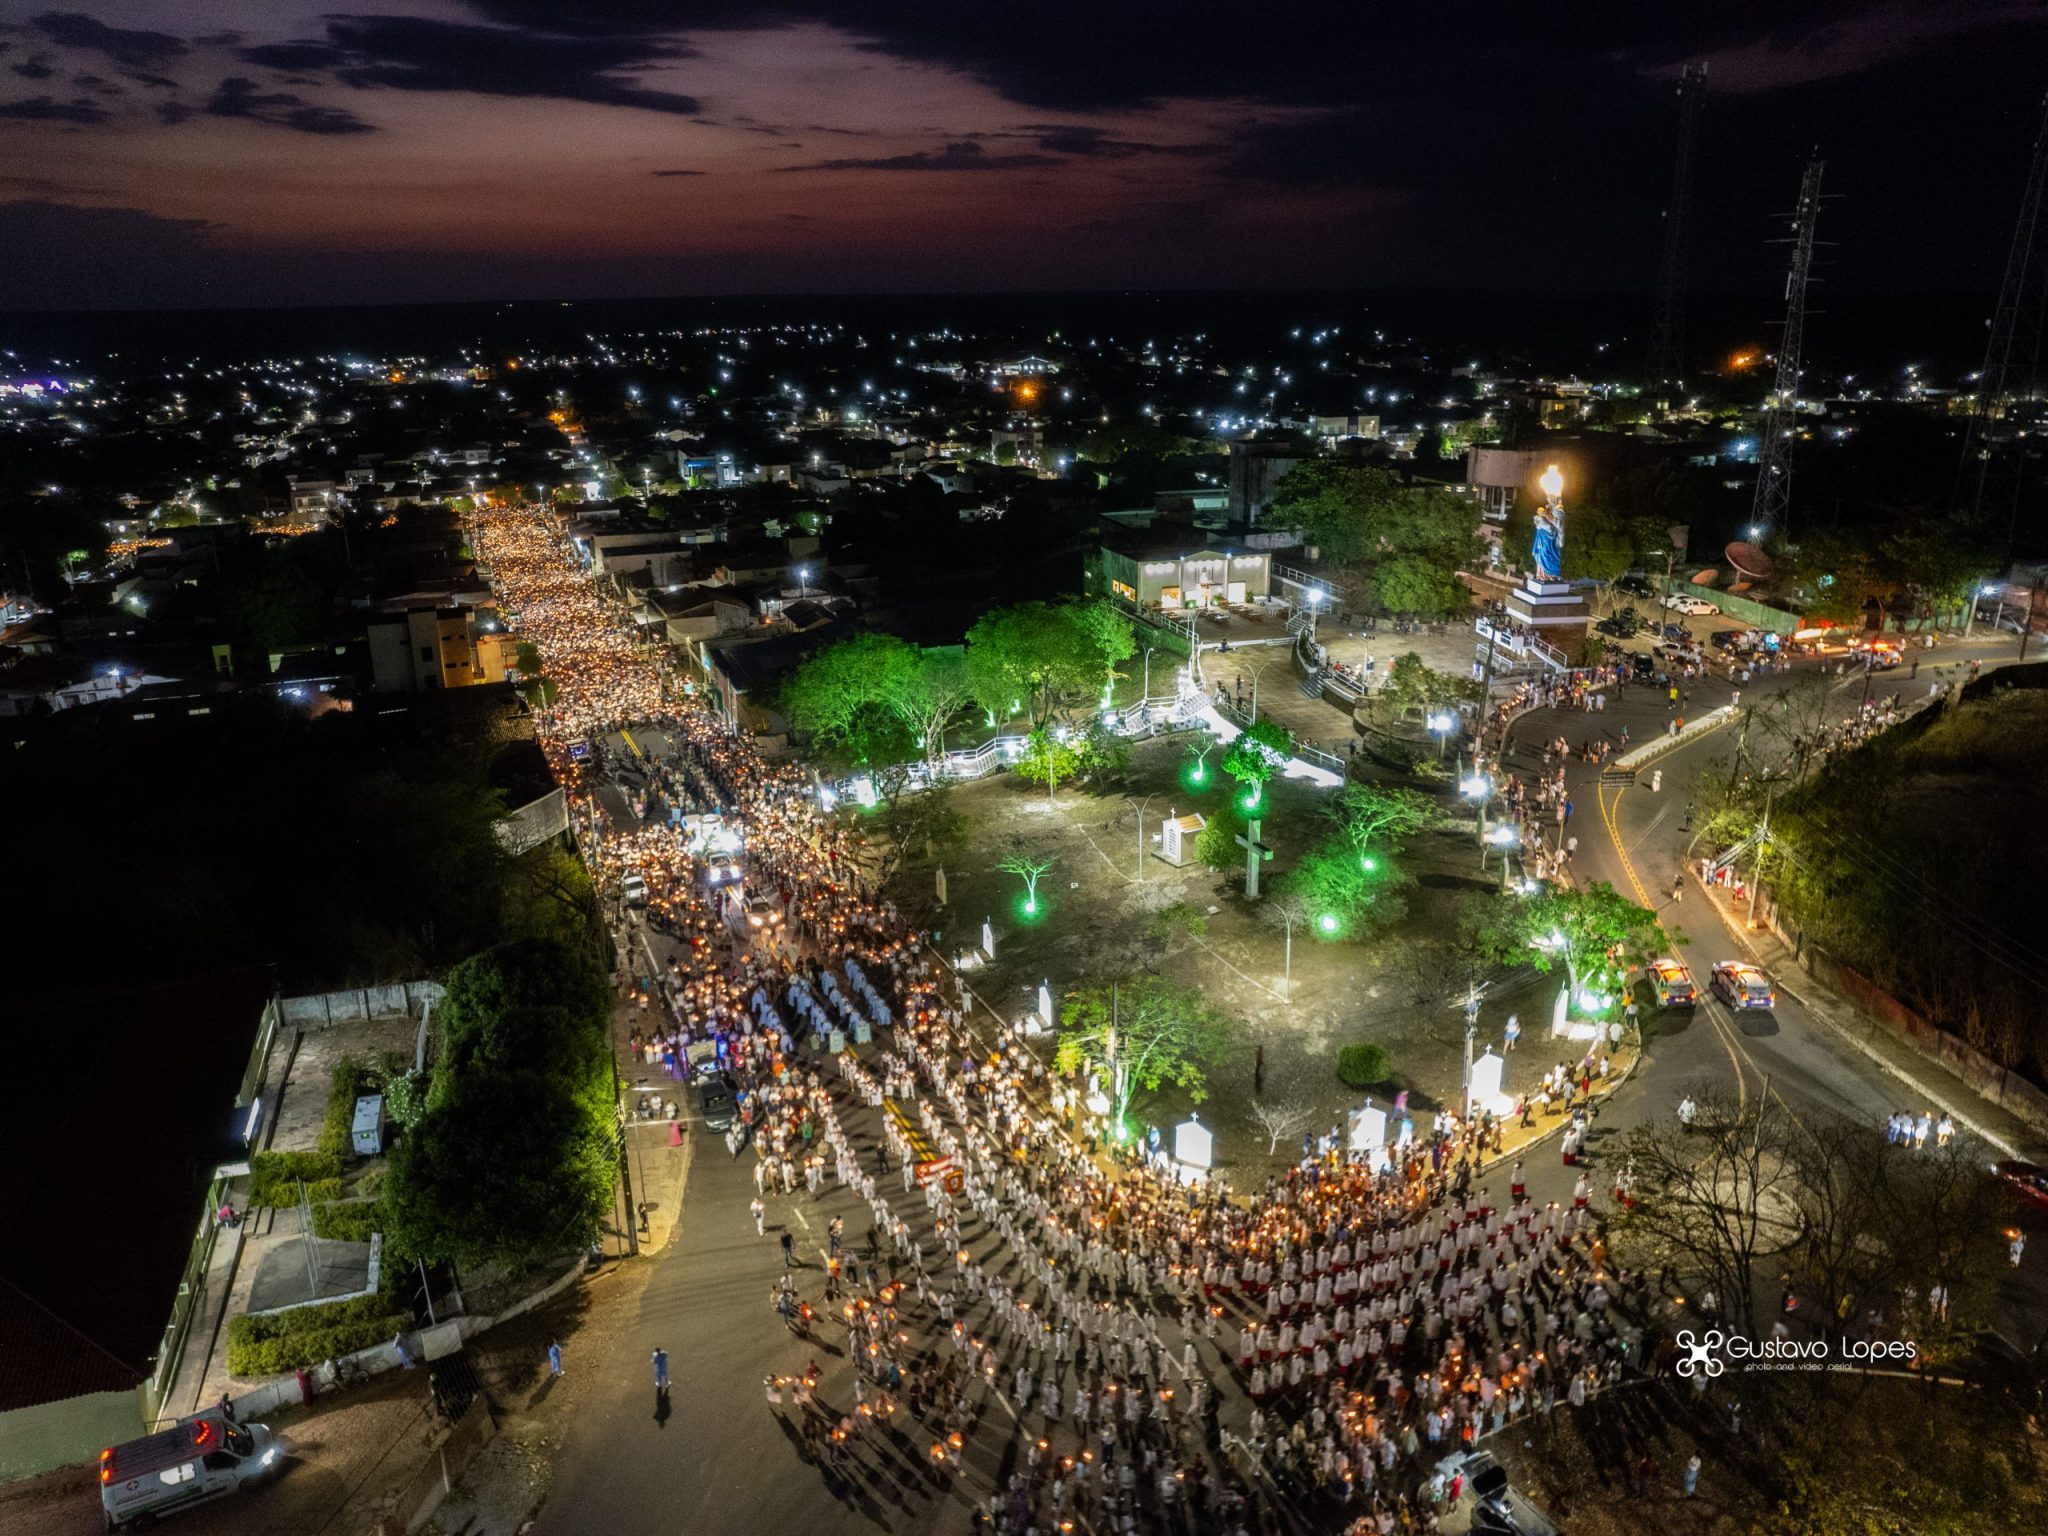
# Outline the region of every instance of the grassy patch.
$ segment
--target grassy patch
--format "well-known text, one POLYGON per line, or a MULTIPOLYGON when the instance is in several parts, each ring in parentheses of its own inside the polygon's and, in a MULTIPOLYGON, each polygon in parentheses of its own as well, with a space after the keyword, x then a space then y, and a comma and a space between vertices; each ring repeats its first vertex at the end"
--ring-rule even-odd
POLYGON ((410 1313, 385 1296, 379 1295, 308 1307, 266 1316, 236 1316, 229 1322, 227 1363, 230 1374, 243 1378, 272 1375, 308 1366, 381 1343, 414 1325, 410 1313))

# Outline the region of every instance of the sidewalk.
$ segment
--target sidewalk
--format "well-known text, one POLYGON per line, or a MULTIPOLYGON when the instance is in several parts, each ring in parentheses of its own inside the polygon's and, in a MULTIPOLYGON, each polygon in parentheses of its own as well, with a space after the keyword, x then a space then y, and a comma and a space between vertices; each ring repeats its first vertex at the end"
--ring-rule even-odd
MULTIPOLYGON (((1729 887, 1701 888, 1703 896, 1731 933, 1781 989, 1798 1001, 1808 1012, 1910 1092, 1902 1096, 1901 1108, 1928 1106, 1941 1110, 2006 1156, 2038 1160, 2048 1157, 2048 1137, 2000 1106, 1987 1101, 1957 1075, 1902 1043, 1811 973, 1770 926, 1750 927, 1748 902, 1735 900, 1729 887)), ((1698 887, 1697 870, 1692 869, 1688 880, 1698 887)))

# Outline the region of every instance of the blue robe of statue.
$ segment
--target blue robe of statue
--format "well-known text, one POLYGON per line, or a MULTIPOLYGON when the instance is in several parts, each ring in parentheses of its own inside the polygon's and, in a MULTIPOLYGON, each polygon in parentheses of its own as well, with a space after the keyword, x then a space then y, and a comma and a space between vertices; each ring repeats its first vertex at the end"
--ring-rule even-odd
POLYGON ((1562 513, 1546 507, 1536 512, 1532 552, 1532 563, 1536 580, 1555 582, 1561 580, 1562 528, 1562 513))

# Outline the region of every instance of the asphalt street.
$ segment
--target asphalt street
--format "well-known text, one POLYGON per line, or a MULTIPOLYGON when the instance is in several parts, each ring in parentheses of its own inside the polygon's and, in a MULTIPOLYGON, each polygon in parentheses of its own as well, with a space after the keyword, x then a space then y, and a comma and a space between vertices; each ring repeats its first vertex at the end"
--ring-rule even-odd
MULTIPOLYGON (((1604 1106, 1590 1152, 1598 1167, 1603 1145, 1634 1125, 1672 1116, 1685 1093, 1714 1084, 1745 1102, 1766 1092, 1796 1115, 1824 1110, 1881 1128, 1890 1113, 1937 1104, 1919 1085, 1872 1061, 1813 1013, 1804 996, 1813 983, 1799 972, 1774 975, 1778 1001, 1774 1009, 1733 1011, 1707 988, 1716 961, 1751 958, 1739 933, 1702 889, 1694 872, 1686 813, 1710 764, 1725 772, 1735 747, 1733 726, 1725 726, 1676 748, 1656 761, 1662 783, 1655 791, 1646 772, 1632 786, 1601 788, 1599 767, 1572 757, 1565 766, 1579 848, 1570 869, 1577 882, 1604 881, 1658 914, 1668 933, 1684 940, 1673 951, 1693 974, 1702 999, 1698 1008, 1646 1015, 1646 1058, 1629 1083, 1604 1106)), ((1540 770, 1541 744, 1561 736, 1574 746, 1627 730, 1637 745, 1664 731, 1671 714, 1662 689, 1631 685, 1602 711, 1538 710, 1522 716, 1510 731, 1507 767, 1531 777, 1540 770)), ((1999 1332, 2028 1348, 2048 1330, 2048 1218, 2028 1212, 2021 1220, 2030 1237, 2025 1260, 2005 1290, 1999 1332)), ((1900 709, 1925 696, 1931 681, 1957 679, 1977 659, 1989 670, 2017 653, 2011 635, 1947 644, 1924 658, 1917 678, 1904 666, 1871 678, 1871 697, 1900 694, 1900 709)), ((2001 1120, 2001 1145, 1971 1131, 1975 1100, 1957 1100, 1959 1137, 1990 1161, 2012 1154, 2048 1162, 2048 1143, 2001 1120)), ((1711 676, 1692 681, 1688 712, 1695 717, 1729 701, 1731 684, 1711 676)), ((1853 669, 1833 685, 1837 720, 1853 717, 1863 699, 1864 675, 1853 669)), ((1808 661, 1777 677, 1753 679, 1741 692, 1750 703, 1797 683, 1808 661)), ((1744 746, 1752 761, 1773 751, 1754 730, 1744 746)), ((1543 1050, 1540 1030, 1525 1029, 1522 1051, 1543 1050)), ((1530 1186, 1550 1198, 1553 1158, 1543 1158, 1546 1184, 1530 1186)))
MULTIPOLYGON (((694 1126, 679 1221, 638 1285, 608 1303, 620 1314, 573 1353, 551 1489, 534 1531, 633 1533, 685 1528, 711 1536, 772 1530, 965 1532, 973 1528, 970 1499, 1004 1476, 1036 1435, 1036 1419, 1018 1420, 999 1383, 959 1476, 934 1474, 923 1438, 907 1425, 869 1435, 846 1478, 829 1477, 803 1454, 787 1392, 780 1410, 768 1403, 762 1376, 821 1368, 820 1402, 842 1411, 853 1404, 843 1330, 821 1323, 806 1342, 793 1337, 769 1306, 781 1266, 779 1234, 789 1230, 803 1263, 798 1288, 818 1304, 828 1221, 844 1215, 850 1247, 867 1228, 866 1208, 847 1190, 771 1197, 765 1236, 753 1230, 753 1154, 730 1157, 722 1139, 694 1126), (675 1385, 665 1404, 656 1398, 650 1356, 666 1349, 675 1385)), ((1770 1093, 1798 1114, 1821 1108, 1880 1124, 1891 1111, 1926 1102, 1916 1089, 1855 1052, 1805 1008, 1796 978, 1780 978, 1778 1008, 1736 1016, 1707 996, 1698 1010, 1651 1017, 1645 1063, 1603 1109, 1589 1152, 1599 1178, 1614 1135, 1647 1119, 1669 1117, 1685 1091, 1718 1082, 1745 1096, 1770 1093)), ((1612 881, 1693 942, 1679 951, 1703 984, 1714 960, 1740 955, 1739 942, 1693 881, 1670 893, 1685 856, 1684 807, 1705 764, 1730 750, 1724 731, 1664 757, 1662 784, 1601 793, 1593 765, 1568 764, 1579 844, 1574 877, 1612 881)), ((1543 739, 1616 731, 1625 721, 1637 742, 1665 727, 1663 694, 1633 687, 1601 714, 1545 710, 1522 717, 1511 736, 1509 766, 1528 772, 1543 739)), ((2004 1332, 2031 1340, 2048 1324, 2046 1234, 2009 1287, 2004 1332)), ((1551 1144, 1529 1156, 1528 1183, 1535 1199, 1569 1201, 1572 1178, 1551 1144)), ((606 743, 630 787, 636 753, 669 750, 656 733, 635 731, 606 743)), ((841 1113, 863 1157, 872 1158, 879 1131, 868 1109, 840 1093, 841 1113)), ((1246 1411, 1221 1370, 1212 1372, 1226 1429, 1246 1411)), ((1937 653, 1942 663, 2011 653, 2010 639, 1937 653)), ((1528 1029, 1513 1069, 1533 1070, 1545 1057, 1540 1030, 1528 1029)), ((1692 685, 1695 714, 1726 700, 1727 684, 1708 680, 1692 685)), ((634 930, 629 943, 664 965, 666 940, 634 930)), ((608 816, 629 816, 627 794, 614 782, 601 797, 608 816)), ((970 1216, 966 1240, 979 1256, 998 1242, 970 1216)), ((1861 696, 1861 676, 1841 692, 1846 715, 1861 696)), ((1926 689, 1900 672, 1874 687, 1926 689)), ((1787 683, 1775 678, 1751 685, 1760 693, 1787 683)), ((737 923, 730 942, 749 942, 737 923)))

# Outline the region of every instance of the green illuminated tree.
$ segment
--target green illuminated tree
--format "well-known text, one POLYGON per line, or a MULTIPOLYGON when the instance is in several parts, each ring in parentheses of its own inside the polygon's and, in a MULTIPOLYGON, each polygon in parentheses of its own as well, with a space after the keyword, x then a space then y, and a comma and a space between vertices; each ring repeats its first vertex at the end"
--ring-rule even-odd
POLYGON ((1503 964, 1528 964, 1544 974, 1560 963, 1566 968, 1573 1000, 1618 997, 1627 971, 1648 959, 1659 945, 1660 930, 1654 913, 1627 900, 1603 881, 1581 889, 1552 888, 1534 898, 1496 899, 1485 908, 1473 935, 1482 953, 1503 964))
POLYGON ((1230 1034, 1229 1020, 1196 989, 1147 975, 1077 989, 1062 998, 1054 1067, 1062 1073, 1085 1071, 1100 1074, 1119 1132, 1125 1127, 1130 1101, 1137 1091, 1154 1092, 1167 1084, 1184 1090, 1196 1104, 1207 1098, 1207 1070, 1225 1048, 1230 1034))
POLYGON ((1034 727, 1047 724, 1058 712, 1092 701, 1116 678, 1116 665, 1134 654, 1135 642, 1130 625, 1106 600, 1092 599, 1061 603, 1033 602, 995 610, 983 615, 968 632, 964 682, 972 696, 996 722, 1024 713, 1034 727))
POLYGON ((1222 761, 1223 771, 1240 783, 1246 792, 1242 799, 1248 814, 1256 815, 1262 804, 1265 785, 1281 770, 1292 755, 1294 743, 1291 733, 1286 727, 1269 719, 1256 722, 1232 741, 1222 761))
POLYGON ((1057 855, 1019 847, 1003 855, 997 866, 998 870, 1016 875, 1024 882, 1024 909, 1027 915, 1034 916, 1039 912, 1037 889, 1039 880, 1056 865, 1057 855))
POLYGON ((1047 785, 1049 805, 1055 800, 1057 781, 1063 777, 1071 779, 1079 773, 1084 761, 1081 743, 1071 738, 1064 728, 1056 730, 1040 725, 1028 735, 1018 757, 1013 764, 1013 771, 1030 783, 1047 785))

